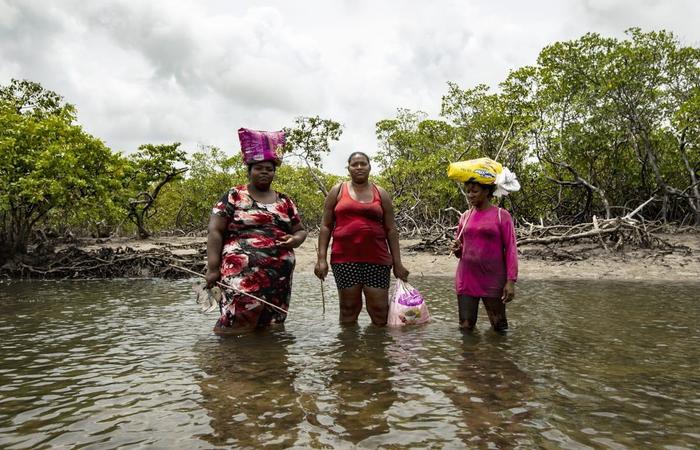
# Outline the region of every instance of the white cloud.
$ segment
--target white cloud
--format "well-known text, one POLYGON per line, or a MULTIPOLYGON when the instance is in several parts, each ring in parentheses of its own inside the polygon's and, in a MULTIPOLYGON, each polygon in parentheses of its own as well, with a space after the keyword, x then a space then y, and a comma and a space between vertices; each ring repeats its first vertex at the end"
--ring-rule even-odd
POLYGON ((260 1, 215 2, 122 0, 93 2, 76 1, 0 0, 0 83, 6 84, 11 77, 32 79, 61 94, 78 108, 80 120, 88 131, 101 138, 114 149, 133 151, 139 144, 180 141, 191 150, 199 143, 216 145, 231 153, 238 151, 236 128, 276 129, 292 124, 295 116, 316 114, 345 123, 345 133, 326 162, 326 169, 342 173, 346 155, 358 149, 373 153, 377 145, 374 135, 375 121, 394 116, 397 108, 419 109, 436 116, 448 80, 467 88, 481 82, 495 87, 511 70, 534 62, 542 47, 556 41, 574 39, 589 31, 621 37, 625 29, 636 25, 645 30, 667 28, 689 45, 698 45, 700 34, 694 20, 700 11, 700 5, 692 0, 671 2, 618 0, 512 2, 410 1, 260 1))

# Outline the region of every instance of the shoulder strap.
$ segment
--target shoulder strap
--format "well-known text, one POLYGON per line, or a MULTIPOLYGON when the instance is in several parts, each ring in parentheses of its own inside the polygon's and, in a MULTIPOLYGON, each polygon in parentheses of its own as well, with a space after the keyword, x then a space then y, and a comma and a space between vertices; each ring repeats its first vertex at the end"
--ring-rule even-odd
POLYGON ((456 240, 460 240, 460 239, 466 228, 468 222, 470 218, 473 211, 473 208, 469 208, 471 209, 466 210, 460 217, 458 224, 462 222, 462 218, 465 217, 464 222, 460 231, 460 232, 457 237, 456 240))
MULTIPOLYGON (((341 198, 343 193, 345 182, 340 182, 342 183, 339 183, 337 192, 335 195, 335 204, 337 205, 341 198)), ((328 195, 331 195, 335 187, 334 185, 328 193, 328 195)))
POLYGON ((376 199, 377 197, 380 201, 381 203, 382 199, 381 193, 379 190, 377 186, 373 183, 371 183, 373 191, 373 195, 376 195, 376 199))
POLYGON ((383 197, 381 192, 376 184, 372 183, 373 193, 373 198, 375 194, 377 199, 373 199, 373 203, 377 201, 378 199, 382 214, 383 219, 384 217, 385 212, 384 207, 384 197, 383 197))
POLYGON ((502 209, 499 206, 498 209, 498 216, 499 226, 502 223, 501 214, 502 209))

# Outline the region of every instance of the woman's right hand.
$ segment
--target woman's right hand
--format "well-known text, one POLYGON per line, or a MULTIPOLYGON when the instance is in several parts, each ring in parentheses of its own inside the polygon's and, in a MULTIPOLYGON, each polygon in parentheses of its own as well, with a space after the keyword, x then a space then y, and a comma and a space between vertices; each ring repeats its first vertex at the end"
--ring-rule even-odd
POLYGON ((206 274, 205 277, 206 283, 206 287, 210 289, 214 287, 216 284, 221 278, 221 274, 219 269, 211 270, 213 269, 208 269, 206 274))
POLYGON ((458 240, 454 240, 451 249, 452 253, 456 256, 459 257, 461 256, 462 246, 460 241, 458 240))
POLYGON ((319 279, 323 281, 327 275, 329 270, 328 264, 326 260, 323 260, 319 259, 316 264, 314 269, 314 273, 319 279))

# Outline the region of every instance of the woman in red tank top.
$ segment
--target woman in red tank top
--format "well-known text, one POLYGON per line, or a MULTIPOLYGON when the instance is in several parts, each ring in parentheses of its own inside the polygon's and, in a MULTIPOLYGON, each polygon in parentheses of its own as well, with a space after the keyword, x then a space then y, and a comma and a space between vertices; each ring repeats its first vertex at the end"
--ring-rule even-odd
POLYGON ((323 281, 328 273, 327 250, 332 235, 331 265, 335 278, 340 300, 340 323, 355 323, 362 309, 362 298, 364 293, 367 310, 373 323, 381 326, 387 323, 389 275, 392 265, 395 277, 406 281, 410 272, 401 263, 398 234, 396 228, 391 198, 385 190, 368 181, 371 168, 369 157, 361 152, 353 152, 348 161, 348 170, 352 181, 336 184, 326 197, 318 242, 318 258, 314 272, 323 281))

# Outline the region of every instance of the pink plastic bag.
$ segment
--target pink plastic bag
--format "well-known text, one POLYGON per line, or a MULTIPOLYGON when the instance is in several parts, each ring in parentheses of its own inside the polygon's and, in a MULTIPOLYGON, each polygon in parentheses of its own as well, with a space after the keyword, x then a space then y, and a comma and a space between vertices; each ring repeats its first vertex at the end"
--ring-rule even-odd
POLYGON ((408 283, 401 280, 397 279, 395 291, 389 306, 388 320, 387 324, 390 326, 400 326, 412 324, 422 324, 430 321, 430 316, 426 302, 418 291, 408 283))
POLYGON ((278 152, 285 143, 285 135, 284 131, 257 131, 244 128, 239 128, 238 133, 244 163, 248 164, 261 161, 273 161, 278 166, 281 162, 278 152))

